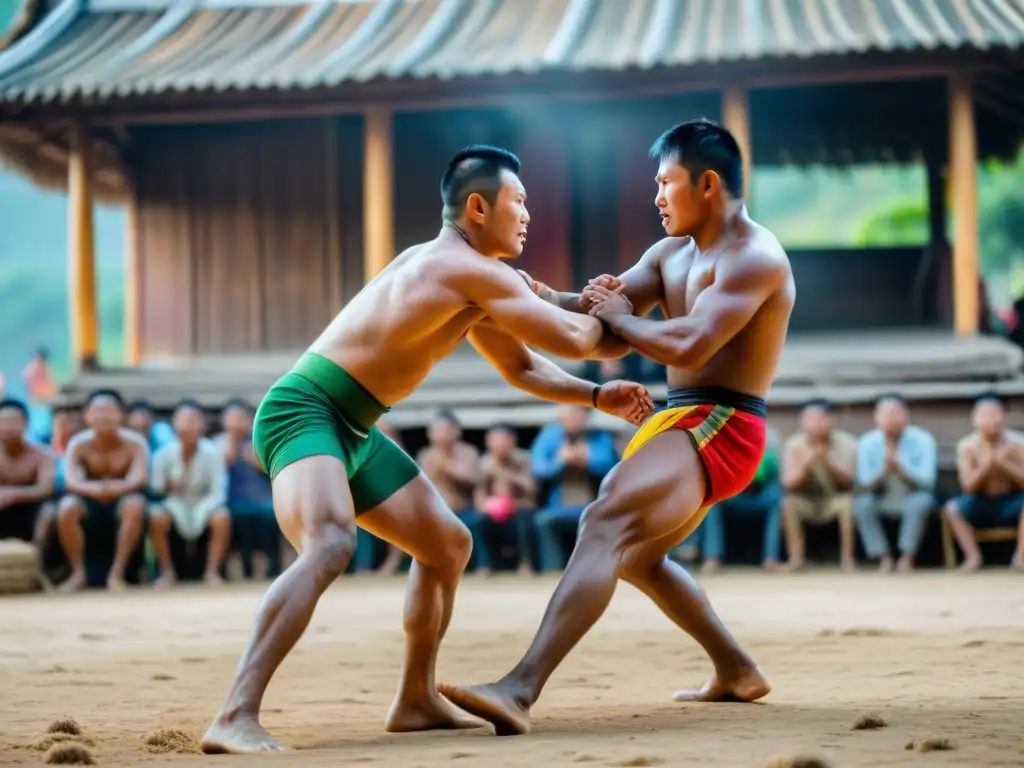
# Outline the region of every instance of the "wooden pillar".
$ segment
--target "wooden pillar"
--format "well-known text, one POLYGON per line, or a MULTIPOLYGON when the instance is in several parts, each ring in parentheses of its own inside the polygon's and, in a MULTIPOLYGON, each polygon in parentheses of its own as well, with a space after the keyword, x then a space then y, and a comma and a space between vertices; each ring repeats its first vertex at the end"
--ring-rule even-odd
POLYGON ((141 316, 140 309, 141 287, 141 268, 140 263, 138 198, 133 189, 128 196, 125 212, 124 268, 124 355, 126 364, 138 367, 142 361, 141 316))
POLYGON ((979 317, 979 269, 980 255, 978 219, 977 146, 970 74, 958 73, 949 79, 949 121, 950 125, 949 152, 949 179, 954 219, 953 274, 954 329, 958 335, 971 335, 977 333, 979 317))
POLYGON ((87 128, 78 123, 71 132, 68 178, 69 286, 70 314, 73 366, 79 371, 94 369, 97 365, 98 335, 94 242, 93 200, 91 170, 91 146, 87 128))
POLYGON ((391 110, 384 107, 370 107, 365 116, 364 143, 364 281, 368 282, 386 266, 395 256, 394 234, 393 151, 393 116, 391 110))
POLYGON ((746 89, 740 86, 728 86, 723 93, 722 112, 722 121, 724 125, 735 137, 742 153, 743 163, 743 197, 749 208, 750 204, 751 176, 753 166, 748 93, 746 89))

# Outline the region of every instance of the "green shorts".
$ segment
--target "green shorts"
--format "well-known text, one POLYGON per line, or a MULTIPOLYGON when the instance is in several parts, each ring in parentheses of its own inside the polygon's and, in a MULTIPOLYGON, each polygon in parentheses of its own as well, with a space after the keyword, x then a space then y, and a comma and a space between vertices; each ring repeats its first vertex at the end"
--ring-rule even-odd
POLYGON ((381 404, 341 367, 319 355, 307 352, 293 368, 270 388, 256 414, 253 432, 253 447, 256 455, 272 480, 287 466, 301 459, 317 455, 332 455, 344 463, 357 516, 367 512, 383 502, 419 475, 419 468, 413 459, 373 424, 390 409, 381 404))

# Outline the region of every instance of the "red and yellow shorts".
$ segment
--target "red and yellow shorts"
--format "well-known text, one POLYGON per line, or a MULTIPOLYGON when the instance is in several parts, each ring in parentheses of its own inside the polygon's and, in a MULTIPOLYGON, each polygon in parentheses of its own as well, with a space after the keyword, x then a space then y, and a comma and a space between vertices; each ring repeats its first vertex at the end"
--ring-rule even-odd
POLYGON ((764 399, 721 388, 670 389, 667 408, 654 414, 640 427, 625 449, 622 459, 627 459, 655 437, 669 430, 680 429, 688 432, 703 464, 706 477, 706 494, 702 507, 693 524, 694 529, 712 505, 740 493, 753 481, 762 460, 766 443, 766 404, 764 399))

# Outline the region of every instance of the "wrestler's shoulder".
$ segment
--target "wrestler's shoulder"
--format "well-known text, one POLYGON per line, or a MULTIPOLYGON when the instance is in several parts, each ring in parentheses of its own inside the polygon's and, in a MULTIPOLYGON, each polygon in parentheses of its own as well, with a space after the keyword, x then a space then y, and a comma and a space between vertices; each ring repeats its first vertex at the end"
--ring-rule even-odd
POLYGON ((641 258, 658 261, 671 256, 691 250, 693 247, 693 239, 689 236, 681 237, 665 237, 653 244, 644 254, 641 258))

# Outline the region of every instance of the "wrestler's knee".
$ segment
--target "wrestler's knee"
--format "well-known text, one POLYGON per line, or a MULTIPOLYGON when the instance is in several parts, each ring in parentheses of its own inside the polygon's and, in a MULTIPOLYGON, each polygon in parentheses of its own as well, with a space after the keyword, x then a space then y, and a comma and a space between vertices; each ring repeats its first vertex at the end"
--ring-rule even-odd
POLYGON ((603 494, 584 509, 580 519, 577 537, 577 547, 594 547, 624 549, 631 522, 624 513, 623 509, 613 496, 607 496, 603 494))
POLYGON ((623 554, 619 566, 619 578, 634 586, 639 587, 652 581, 657 577, 666 560, 666 554, 659 549, 655 551, 650 545, 629 547, 623 554))
POLYGON ((62 498, 59 504, 57 513, 59 522, 63 523, 74 522, 78 522, 84 517, 86 508, 85 503, 80 497, 73 495, 67 495, 62 498))
POLYGON ((170 532, 171 526, 171 517, 168 511, 163 506, 155 506, 151 511, 148 522, 149 531, 151 536, 165 536, 170 532))
POLYGON ((453 516, 453 521, 444 528, 444 542, 442 546, 448 566, 460 573, 464 571, 470 560, 473 550, 473 539, 469 528, 461 521, 453 516))
POLYGON ((332 521, 319 526, 314 532, 305 534, 303 545, 302 556, 313 563, 318 580, 322 581, 323 590, 342 574, 350 561, 356 547, 356 534, 355 525, 343 525, 332 521))

